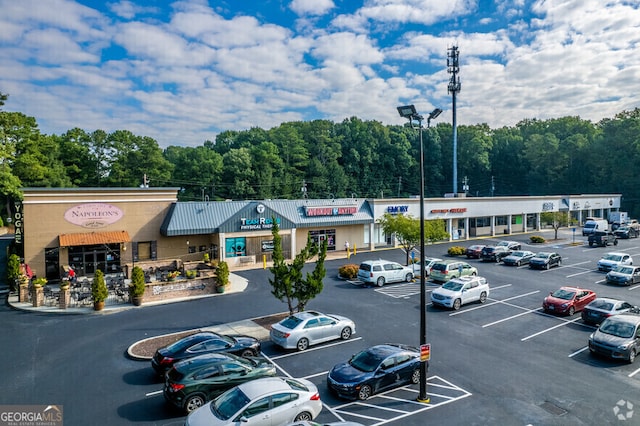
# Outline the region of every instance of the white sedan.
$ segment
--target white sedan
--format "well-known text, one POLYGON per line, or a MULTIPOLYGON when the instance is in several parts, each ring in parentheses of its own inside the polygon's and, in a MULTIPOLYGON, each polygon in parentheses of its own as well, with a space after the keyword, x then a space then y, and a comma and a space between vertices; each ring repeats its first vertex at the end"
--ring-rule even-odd
MULTIPOLYGON (((437 262, 443 261, 442 260, 442 259, 430 257, 425 257, 424 259, 425 271, 425 276, 429 276, 431 267, 437 262)), ((417 262, 412 265, 413 269, 414 276, 419 277, 421 273, 421 266, 419 262, 417 262)))
POLYGON ((341 339, 346 340, 350 338, 355 332, 355 323, 348 318, 342 316, 336 315, 323 314, 315 311, 302 311, 294 314, 271 326, 270 333, 270 340, 277 345, 285 349, 296 349, 300 351, 306 350, 309 346, 331 340, 341 339))

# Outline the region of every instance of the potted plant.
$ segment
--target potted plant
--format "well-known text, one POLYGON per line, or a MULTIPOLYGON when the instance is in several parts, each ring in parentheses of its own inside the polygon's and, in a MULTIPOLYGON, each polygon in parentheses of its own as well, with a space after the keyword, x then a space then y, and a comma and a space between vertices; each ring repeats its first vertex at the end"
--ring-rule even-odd
POLYGON ((144 271, 140 267, 136 266, 132 269, 131 281, 130 288, 129 286, 131 300, 134 306, 139 306, 141 305, 146 286, 145 281, 144 271))
POLYGON ((210 257, 209 253, 204 253, 203 258, 203 263, 208 264, 210 263, 210 257))
MULTIPOLYGON (((20 268, 20 258, 15 254, 11 254, 7 261, 7 277, 12 291, 18 290, 18 285, 22 284, 21 280, 22 276, 20 268)), ((27 286, 28 284, 28 277, 24 275, 27 279, 27 286)))
POLYGON ((39 277, 32 280, 33 289, 32 300, 32 304, 35 308, 44 305, 44 295, 43 286, 47 284, 47 279, 43 277, 39 277))
POLYGON ((224 293, 225 290, 229 282, 229 270, 228 265, 224 260, 218 263, 216 270, 216 289, 218 293, 224 293))
POLYGON ((37 277, 39 278, 35 278, 32 282, 35 288, 40 288, 47 284, 47 279, 43 277, 37 277))
POLYGON ((179 275, 179 271, 175 270, 177 271, 170 271, 167 275, 167 280, 170 281, 174 281, 179 275))
POLYGON ((186 273, 185 274, 186 278, 191 279, 196 278, 197 274, 197 271, 195 270, 188 270, 184 272, 186 273))
POLYGON ((94 310, 99 311, 103 309, 106 300, 108 296, 108 290, 105 282, 104 275, 102 271, 98 269, 95 273, 93 281, 91 287, 91 291, 92 297, 94 304, 94 310))

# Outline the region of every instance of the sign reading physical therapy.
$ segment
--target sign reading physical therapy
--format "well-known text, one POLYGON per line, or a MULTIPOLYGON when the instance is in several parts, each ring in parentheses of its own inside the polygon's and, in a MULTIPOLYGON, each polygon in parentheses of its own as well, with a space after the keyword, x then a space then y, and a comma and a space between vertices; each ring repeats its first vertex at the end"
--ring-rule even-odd
POLYGON ((356 214, 358 209, 357 206, 338 206, 334 207, 305 207, 305 214, 307 217, 320 216, 328 216, 351 215, 356 214))
POLYGON ((124 213, 119 207, 104 203, 88 203, 74 206, 66 211, 64 215, 65 220, 75 225, 81 226, 85 228, 92 228, 92 229, 105 227, 118 221, 124 217, 124 213))
MULTIPOLYGON (((273 221, 272 218, 259 217, 254 219, 248 218, 240 218, 240 230, 265 230, 272 229, 273 225, 273 221)), ((276 223, 280 224, 280 219, 276 217, 276 223)))
POLYGON ((434 209, 429 212, 433 214, 450 213, 465 213, 467 210, 467 208, 453 208, 451 209, 434 209))

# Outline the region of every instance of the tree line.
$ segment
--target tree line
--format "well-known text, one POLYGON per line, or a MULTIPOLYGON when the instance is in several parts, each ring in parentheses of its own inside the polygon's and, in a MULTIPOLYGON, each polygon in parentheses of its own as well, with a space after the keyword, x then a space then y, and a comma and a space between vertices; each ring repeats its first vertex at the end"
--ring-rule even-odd
MULTIPOLYGON (((335 198, 343 197, 376 198, 409 197, 419 195, 419 130, 352 117, 338 123, 326 120, 283 123, 271 129, 252 128, 240 131, 228 130, 196 147, 173 145, 163 148, 152 138, 123 130, 114 131, 71 129, 62 134, 42 134, 35 118, 19 112, 8 112, 1 109, 8 97, 0 93, 0 193, 4 198, 1 217, 6 218, 10 200, 20 199, 20 187, 137 187, 145 183, 155 187, 180 187, 179 200, 335 198)), ((604 193, 622 193, 622 209, 636 216, 640 213, 639 163, 640 159, 640 110, 636 108, 595 123, 574 116, 543 120, 525 119, 513 126, 492 129, 486 124, 458 126, 458 188, 468 185, 468 197, 526 195, 604 193)), ((452 125, 441 122, 423 131, 425 162, 425 197, 441 197, 452 190, 452 125)))

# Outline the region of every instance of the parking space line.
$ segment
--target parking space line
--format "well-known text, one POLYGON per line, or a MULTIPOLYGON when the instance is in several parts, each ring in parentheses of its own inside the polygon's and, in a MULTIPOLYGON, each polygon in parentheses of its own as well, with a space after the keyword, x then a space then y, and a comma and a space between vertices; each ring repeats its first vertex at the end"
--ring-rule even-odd
POLYGON ((449 316, 453 316, 467 312, 470 312, 474 310, 479 309, 506 302, 506 301, 515 299, 533 294, 539 293, 539 289, 538 291, 535 291, 528 293, 516 296, 511 297, 503 300, 491 299, 489 300, 494 300, 493 302, 484 304, 471 308, 465 309, 465 310, 452 313, 449 314, 449 316))
MULTIPOLYGON (((570 324, 575 323, 580 320, 582 319, 580 318, 576 318, 570 321, 564 319, 562 323, 552 327, 548 328, 537 333, 533 334, 521 339, 521 341, 525 341, 537 336, 553 330, 570 324)), ((550 314, 549 317, 553 317, 550 314)))
POLYGON ((595 271, 593 270, 587 270, 573 274, 568 275, 565 277, 569 278, 585 274, 590 273, 595 271))
POLYGON ((314 351, 329 347, 348 343, 357 341, 362 339, 362 337, 352 338, 347 340, 343 340, 336 342, 324 345, 318 346, 313 347, 301 352, 297 351, 271 357, 270 360, 275 360, 297 355, 314 351))
POLYGON ((636 374, 640 372, 640 368, 636 370, 629 374, 628 377, 632 377, 636 375, 636 374))
POLYGON ((330 372, 328 371, 329 370, 318 373, 306 376, 301 377, 303 378, 306 379, 310 380, 309 379, 320 376, 325 375, 326 375, 330 372))
POLYGON ((636 285, 638 286, 632 286, 628 288, 628 291, 630 291, 640 288, 640 285, 636 285))
POLYGON ((579 354, 585 351, 586 350, 588 350, 588 346, 587 346, 567 356, 570 358, 574 357, 574 356, 579 354))
POLYGON ((160 394, 164 393, 163 392, 163 390, 159 390, 159 391, 150 392, 145 394, 146 397, 153 396, 160 394))
POLYGON ((492 326, 515 318, 529 314, 533 312, 539 311, 543 308, 538 308, 536 309, 528 310, 524 312, 508 317, 495 321, 491 323, 485 324, 481 327, 483 328, 492 326))

